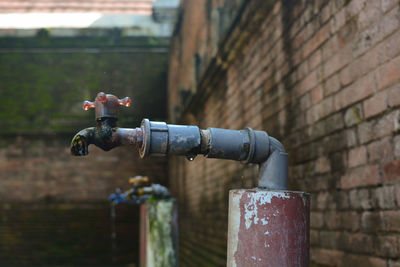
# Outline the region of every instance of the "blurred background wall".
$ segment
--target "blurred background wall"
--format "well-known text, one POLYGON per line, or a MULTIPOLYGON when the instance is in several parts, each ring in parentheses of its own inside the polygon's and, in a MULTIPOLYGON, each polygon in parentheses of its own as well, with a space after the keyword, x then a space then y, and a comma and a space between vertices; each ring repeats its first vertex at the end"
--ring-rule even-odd
POLYGON ((141 119, 166 120, 166 81, 168 45, 176 11, 176 1, 85 1, 0 1, 0 154, 0 263, 5 264, 65 264, 70 265, 93 264, 129 264, 138 262, 138 207, 126 206, 117 206, 117 249, 112 251, 110 215, 108 196, 117 187, 128 190, 128 178, 137 175, 146 175, 154 182, 168 184, 165 159, 140 160, 137 150, 122 147, 106 153, 91 145, 89 155, 84 158, 72 157, 69 152, 70 141, 76 132, 87 127, 95 126, 94 111, 83 111, 82 106, 83 100, 93 100, 98 92, 102 91, 122 97, 130 96, 134 104, 129 108, 120 109, 119 127, 138 127, 141 119), (90 18, 94 13, 97 17, 88 23, 79 25, 81 18, 90 18), (14 20, 15 27, 8 25, 14 20))
MULTIPOLYGON (((199 1, 184 0, 171 44, 168 80, 168 112, 170 120, 180 123, 196 124, 203 128, 212 127, 239 129, 246 127, 263 130, 282 141, 289 154, 289 189, 311 192, 311 266, 400 266, 400 110, 400 4, 398 0, 388 1, 343 0, 325 1, 266 1, 262 0, 236 1, 221 0, 199 1)), ((257 185, 257 166, 245 166, 235 162, 198 157, 192 162, 179 158, 169 159, 170 186, 174 195, 178 197, 180 217, 180 258, 182 266, 225 266, 228 204, 228 190, 235 188, 250 188, 257 185)))

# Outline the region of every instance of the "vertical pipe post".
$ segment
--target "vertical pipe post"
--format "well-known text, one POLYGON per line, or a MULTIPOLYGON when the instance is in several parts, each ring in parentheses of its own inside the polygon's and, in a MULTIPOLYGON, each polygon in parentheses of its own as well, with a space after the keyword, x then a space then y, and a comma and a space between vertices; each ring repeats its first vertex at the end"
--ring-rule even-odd
POLYGON ((149 227, 148 223, 148 219, 147 215, 146 206, 147 205, 144 204, 140 205, 140 245, 139 266, 142 267, 146 267, 146 261, 147 243, 147 239, 148 227, 149 227))
POLYGON ((165 200, 148 200, 145 204, 141 206, 140 227, 141 232, 140 241, 140 267, 173 267, 178 266, 178 237, 177 214, 176 199, 167 199, 165 200))
POLYGON ((295 266, 304 267, 309 265, 309 216, 310 212, 309 199, 309 194, 303 192, 299 192, 283 190, 268 190, 257 188, 255 189, 245 189, 231 190, 229 194, 228 252, 227 266, 277 266, 275 267, 295 266))

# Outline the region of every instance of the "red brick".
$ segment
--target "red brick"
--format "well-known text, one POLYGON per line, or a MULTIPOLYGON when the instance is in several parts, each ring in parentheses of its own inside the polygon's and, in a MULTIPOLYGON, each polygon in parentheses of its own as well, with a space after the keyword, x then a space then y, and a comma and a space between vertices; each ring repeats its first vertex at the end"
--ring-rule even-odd
POLYGON ((400 54, 400 46, 398 45, 400 42, 400 31, 397 31, 394 35, 389 38, 385 43, 386 47, 387 58, 390 59, 394 58, 395 57, 400 54))
MULTIPOLYGON (((301 77, 306 77, 307 79, 307 75, 311 72, 309 72, 308 65, 306 61, 305 61, 299 65, 297 69, 298 75, 301 77)), ((316 72, 314 72, 315 74, 316 76, 316 72)))
POLYGON ((334 97, 328 97, 323 100, 315 105, 310 109, 308 110, 307 115, 307 120, 308 124, 312 124, 329 115, 334 111, 333 98, 334 97))
POLYGON ((391 139, 388 137, 371 143, 367 146, 368 156, 368 162, 373 163, 385 163, 391 160, 392 158, 393 152, 393 148, 391 143, 391 139))
POLYGON ((335 105, 337 110, 341 109, 361 100, 362 100, 369 96, 373 93, 374 85, 374 80, 372 75, 366 75, 358 80, 354 83, 339 92, 335 97, 335 105))
POLYGON ((381 1, 382 11, 385 12, 386 12, 392 8, 397 4, 398 4, 398 0, 383 0, 381 1))
POLYGON ((387 266, 392 267, 400 267, 400 260, 389 260, 389 265, 387 266))
POLYGON ((383 181, 387 182, 391 182, 396 181, 400 179, 400 160, 396 160, 388 163, 383 166, 383 181))
POLYGON ((312 261, 321 264, 329 266, 339 266, 342 260, 341 258, 343 257, 344 253, 343 251, 334 250, 318 248, 311 248, 310 254, 311 258, 312 261))
POLYGON ((362 122, 364 117, 363 114, 361 105, 357 104, 359 105, 355 105, 347 109, 344 116, 344 119, 346 126, 350 126, 361 123, 362 122))
POLYGON ((400 184, 397 184, 395 187, 395 192, 397 207, 400 207, 400 184))
POLYGON ((378 89, 382 89, 387 87, 394 83, 395 82, 399 81, 400 77, 400 55, 389 62, 383 65, 378 69, 377 74, 377 81, 378 89))
POLYGON ((361 255, 347 254, 343 257, 343 261, 340 266, 346 267, 347 266, 363 266, 382 267, 387 267, 386 259, 383 259, 375 257, 361 255))
POLYGON ((393 258, 397 257, 400 253, 398 238, 395 236, 390 236, 387 235, 383 236, 378 236, 377 240, 376 241, 377 244, 376 255, 384 257, 388 257, 393 258))
POLYGON ((303 48, 303 54, 305 58, 307 57, 321 45, 329 36, 329 29, 328 25, 327 25, 322 28, 307 42, 306 43, 303 48))
MULTIPOLYGON (((321 23, 324 24, 330 19, 331 15, 332 8, 331 7, 329 4, 326 4, 322 9, 320 12, 321 12, 321 23)), ((315 6, 314 8, 314 12, 319 12, 320 6, 315 6)), ((322 1, 318 3, 321 4, 324 2, 322 1)))
POLYGON ((352 58, 352 52, 351 47, 352 46, 348 45, 347 46, 341 49, 336 53, 328 60, 323 64, 323 78, 327 78, 339 70, 350 62, 352 58))
POLYGON ((327 192, 326 191, 318 193, 317 198, 317 208, 320 210, 325 210, 327 208, 328 204, 331 200, 331 195, 327 192))
POLYGON ((296 92, 297 92, 297 96, 301 96, 303 95, 312 89, 318 84, 318 80, 317 73, 318 72, 314 71, 312 72, 302 80, 296 92))
POLYGON ((316 230, 310 229, 310 244, 311 246, 315 245, 318 246, 319 244, 319 234, 318 230, 316 230))
POLYGON ((352 17, 356 15, 362 10, 365 5, 366 0, 352 0, 354 1, 350 1, 348 5, 347 5, 345 9, 346 9, 346 17, 352 17))
POLYGON ((346 22, 345 10, 343 7, 339 12, 338 11, 330 21, 330 29, 332 34, 336 33, 338 30, 344 26, 346 22))
POLYGON ((364 106, 364 112, 365 116, 367 119, 380 113, 386 110, 388 105, 387 102, 388 102, 387 97, 387 92, 386 90, 378 93, 374 95, 368 99, 363 102, 364 106))
POLYGON ((400 210, 392 210, 388 211, 382 211, 381 214, 382 214, 381 217, 382 222, 381 224, 382 230, 387 231, 391 231, 400 233, 400 210))
POLYGON ((345 133, 346 143, 347 147, 352 147, 356 145, 357 141, 356 133, 354 129, 348 129, 350 130, 346 130, 345 133))
POLYGON ((363 233, 349 233, 345 232, 344 234, 343 232, 343 243, 342 245, 345 250, 355 253, 372 253, 374 250, 374 246, 373 248, 374 243, 371 235, 363 233))
POLYGON ((336 194, 336 198, 338 201, 338 209, 345 210, 349 209, 350 208, 349 193, 346 191, 340 191, 336 194))
POLYGON ((375 69, 378 65, 382 64, 385 60, 385 47, 384 43, 381 43, 370 50, 368 51, 363 55, 356 61, 359 75, 364 75, 375 69))
POLYGON ((347 171, 345 175, 343 175, 340 179, 340 184, 341 188, 346 189, 354 188, 359 187, 363 187, 371 185, 376 185, 380 183, 380 178, 378 165, 373 165, 371 166, 361 167, 351 170, 347 171))
MULTIPOLYGON (((380 9, 380 2, 378 1, 368 1, 364 2, 366 3, 362 10, 357 17, 358 29, 361 30, 365 28, 372 23, 376 23, 376 21, 380 19, 382 15, 382 11, 380 9)), ((352 1, 355 2, 357 1, 352 1)))
POLYGON ((361 216, 361 222, 362 230, 365 232, 373 232, 380 231, 384 230, 383 225, 382 212, 376 211, 366 211, 368 212, 363 212, 361 216))
POLYGON ((330 161, 325 157, 319 157, 316 162, 315 165, 315 172, 318 173, 325 173, 330 172, 331 168, 330 167, 330 161))
POLYGON ((358 61, 353 61, 347 66, 341 70, 339 75, 340 77, 340 81, 342 87, 346 86, 355 80, 356 80, 359 75, 358 61))
POLYGON ((338 38, 339 48, 341 48, 348 44, 350 44, 352 40, 353 40, 357 33, 357 20, 353 19, 351 20, 349 20, 337 33, 338 38))
POLYGON ((349 152, 348 161, 348 167, 350 167, 350 168, 366 164, 367 160, 367 151, 365 146, 361 146, 350 150, 349 152))
POLYGON ((317 50, 311 55, 308 61, 309 65, 309 69, 312 70, 320 64, 322 60, 321 50, 317 50))
POLYGON ((335 54, 335 53, 339 48, 339 41, 337 35, 333 35, 328 41, 322 45, 321 50, 322 57, 322 61, 325 62, 335 54))
POLYGON ((336 230, 340 228, 341 226, 341 217, 338 211, 329 211, 324 213, 324 216, 326 224, 326 228, 330 230, 336 230))
POLYGON ((384 37, 379 24, 375 23, 373 23, 369 26, 363 31, 358 32, 354 39, 352 43, 353 52, 353 56, 356 58, 362 55, 368 51, 377 43, 384 37))
POLYGON ((310 227, 313 229, 318 229, 323 227, 324 223, 324 217, 322 212, 311 212, 310 217, 310 227))
POLYGON ((338 247, 338 243, 341 239, 341 237, 342 233, 338 231, 331 231, 323 230, 325 231, 320 231, 320 246, 324 248, 333 249, 338 247))
POLYGON ((372 195, 373 195, 376 201, 377 206, 382 209, 392 209, 396 207, 396 202, 394 186, 385 186, 383 187, 379 187, 375 189, 373 189, 372 195))
MULTIPOLYGON (((400 105, 400 84, 396 84, 396 85, 389 89, 388 90, 388 103, 390 107, 395 107, 400 105)), ((400 48, 400 45, 399 46, 400 48)))
POLYGON ((399 114, 400 116, 399 111, 394 111, 392 112, 379 118, 373 130, 374 130, 374 134, 375 138, 380 138, 389 135, 391 135, 393 131, 396 131, 400 129, 396 128, 397 126, 398 128, 399 114))
POLYGON ((318 103, 319 102, 323 99, 323 91, 321 86, 319 86, 315 88, 311 91, 311 103, 314 104, 318 103))
POLYGON ((360 217, 358 213, 354 211, 345 211, 347 212, 343 212, 340 214, 341 220, 341 228, 350 231, 354 231, 352 232, 359 230, 360 226, 360 217))
POLYGON ((375 185, 380 183, 381 182, 381 178, 379 172, 379 166, 377 165, 373 165, 366 167, 365 174, 365 184, 368 185, 375 185))
POLYGON ((399 29, 400 23, 398 13, 399 15, 399 7, 392 9, 391 11, 387 13, 379 23, 379 27, 382 33, 383 38, 393 33, 394 31, 399 29))
POLYGON ((394 139, 394 155, 396 158, 400 157, 400 135, 397 135, 394 139))
POLYGON ((339 74, 335 75, 334 75, 325 82, 324 89, 325 87, 324 93, 325 91, 325 96, 328 96, 336 92, 341 88, 340 85, 341 85, 339 79, 339 74))

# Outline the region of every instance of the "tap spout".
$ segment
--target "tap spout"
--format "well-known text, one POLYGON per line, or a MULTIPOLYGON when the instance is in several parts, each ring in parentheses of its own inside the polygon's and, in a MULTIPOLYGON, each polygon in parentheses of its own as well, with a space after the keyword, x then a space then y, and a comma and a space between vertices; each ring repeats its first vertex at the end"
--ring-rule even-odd
POLYGON ((105 151, 108 151, 118 146, 123 145, 135 145, 139 148, 142 144, 142 132, 140 128, 133 129, 127 128, 120 128, 116 127, 116 123, 117 119, 113 118, 101 118, 97 120, 97 127, 92 127, 82 130, 75 135, 71 143, 71 154, 77 156, 83 156, 88 154, 88 145, 93 144, 105 151))

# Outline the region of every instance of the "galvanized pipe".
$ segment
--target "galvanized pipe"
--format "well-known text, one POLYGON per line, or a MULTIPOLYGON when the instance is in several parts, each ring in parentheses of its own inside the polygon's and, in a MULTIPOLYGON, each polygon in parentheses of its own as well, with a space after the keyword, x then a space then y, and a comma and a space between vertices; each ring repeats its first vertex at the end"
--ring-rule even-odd
POLYGON ((281 143, 263 131, 255 131, 250 128, 242 130, 234 130, 215 128, 209 128, 203 131, 196 126, 190 126, 166 124, 165 122, 155 122, 144 119, 141 126, 143 141, 139 152, 142 158, 148 156, 158 156, 175 155, 186 156, 189 160, 193 160, 199 153, 208 158, 212 158, 236 160, 245 163, 256 163, 260 165, 259 183, 259 187, 277 190, 282 190, 287 189, 287 170, 288 166, 287 155, 281 143))

